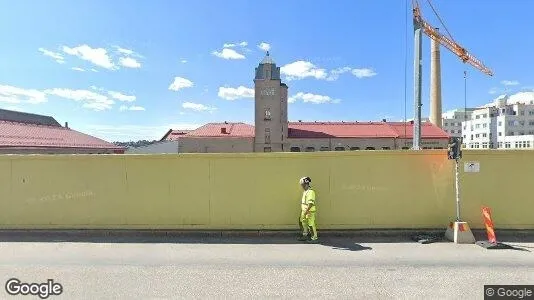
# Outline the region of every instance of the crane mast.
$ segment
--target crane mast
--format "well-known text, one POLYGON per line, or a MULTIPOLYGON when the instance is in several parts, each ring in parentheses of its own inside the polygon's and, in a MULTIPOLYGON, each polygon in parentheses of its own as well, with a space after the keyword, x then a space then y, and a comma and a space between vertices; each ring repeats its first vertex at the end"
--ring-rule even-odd
MULTIPOLYGON (((414 29, 414 105, 415 109, 413 139, 412 149, 417 150, 421 150, 421 109, 422 103, 421 98, 422 74, 422 60, 421 56, 422 48, 422 33, 432 39, 437 41, 446 48, 457 56, 463 63, 467 63, 487 75, 493 76, 493 72, 478 59, 472 55, 464 48, 456 42, 449 33, 449 37, 442 34, 430 24, 423 19, 418 1, 412 0, 413 23, 414 29)), ((435 10, 429 0, 427 1, 442 24, 446 28, 435 10)))

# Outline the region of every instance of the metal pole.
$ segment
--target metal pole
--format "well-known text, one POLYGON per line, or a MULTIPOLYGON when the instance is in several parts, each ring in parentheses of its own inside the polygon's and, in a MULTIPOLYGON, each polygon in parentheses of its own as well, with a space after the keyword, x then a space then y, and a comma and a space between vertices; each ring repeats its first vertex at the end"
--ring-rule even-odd
POLYGON ((421 97, 422 75, 421 77, 422 67, 421 55, 422 49, 422 34, 420 25, 416 22, 414 22, 414 98, 415 114, 414 118, 413 139, 413 150, 421 150, 421 111, 422 101, 421 97))
POLYGON ((456 159, 455 162, 455 178, 456 198, 456 221, 461 221, 460 216, 460 196, 459 177, 459 159, 456 159))

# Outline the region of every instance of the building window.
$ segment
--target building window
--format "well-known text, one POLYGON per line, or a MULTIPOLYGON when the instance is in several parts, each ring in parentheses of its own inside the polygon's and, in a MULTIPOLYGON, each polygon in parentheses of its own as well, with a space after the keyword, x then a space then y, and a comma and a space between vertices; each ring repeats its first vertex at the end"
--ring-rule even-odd
POLYGON ((520 148, 521 146, 521 142, 516 141, 515 144, 515 148, 520 148))
POLYGON ((479 119, 480 117, 480 115, 476 115, 476 119, 479 119))
POLYGON ((510 136, 514 136, 515 135, 513 131, 510 131, 508 135, 510 136))
POLYGON ((446 123, 443 125, 448 126, 448 122, 444 122, 446 123))
POLYGON ((500 132, 499 131, 498 136, 502 136, 502 132, 500 132))
POLYGON ((511 146, 510 142, 505 142, 505 148, 511 148, 511 146))
POLYGON ((534 115, 534 111, 529 111, 529 115, 534 115))
POLYGON ((360 147, 350 147, 350 150, 353 151, 360 150, 360 147))
POLYGON ((524 126, 525 124, 525 122, 524 121, 520 121, 519 124, 519 125, 524 126))
POLYGON ((482 137, 487 137, 487 135, 488 134, 484 133, 483 132, 482 137))
POLYGON ((328 151, 331 149, 329 147, 323 146, 321 148, 320 146, 320 151, 328 151))
POLYGON ((523 148, 527 148, 527 141, 523 141, 523 148))
POLYGON ((482 144, 482 148, 487 149, 488 147, 488 143, 487 142, 483 142, 482 144))
POLYGON ((498 124, 498 126, 502 126, 502 121, 499 121, 498 124))
POLYGON ((488 116, 486 112, 484 115, 483 113, 483 118, 488 118, 486 117, 488 116))
POLYGON ((522 115, 524 115, 524 111, 522 109, 520 112, 520 115, 524 116, 522 115))
POLYGON ((315 150, 315 148, 313 147, 306 147, 305 151, 308 152, 314 152, 315 150))
POLYGON ((534 131, 529 131, 528 134, 530 135, 534 135, 534 131))
POLYGON ((525 147, 530 148, 531 148, 531 146, 530 141, 527 141, 527 146, 525 147))
POLYGON ((301 152, 301 151, 300 147, 291 147, 290 150, 290 152, 301 152))
POLYGON ((483 125, 483 128, 487 128, 487 124, 485 122, 483 125))
POLYGON ((390 150, 390 147, 382 147, 382 150, 390 150))
POLYGON ((524 135, 524 131, 522 131, 518 134, 520 135, 524 135))
POLYGON ((498 142, 498 148, 502 148, 502 142, 498 142))
POLYGON ((264 147, 264 152, 271 152, 272 151, 271 147, 264 147))
POLYGON ((264 112, 264 120, 271 120, 271 115, 270 108, 266 108, 264 112))
POLYGON ((480 137, 480 134, 476 134, 475 137, 478 138, 480 137))
POLYGON ((270 134, 270 128, 265 128, 265 142, 266 144, 270 144, 271 143, 270 134))
POLYGON ((345 147, 335 147, 335 151, 345 151, 345 147))
POLYGON ((509 121, 508 124, 510 126, 514 126, 514 121, 509 121))
POLYGON ((529 121, 529 125, 532 126, 534 126, 534 121, 529 121))
POLYGON ((366 150, 375 150, 375 148, 373 147, 366 147, 365 151, 366 150))
POLYGON ((476 124, 475 127, 475 128, 479 129, 477 128, 480 128, 480 124, 476 124))

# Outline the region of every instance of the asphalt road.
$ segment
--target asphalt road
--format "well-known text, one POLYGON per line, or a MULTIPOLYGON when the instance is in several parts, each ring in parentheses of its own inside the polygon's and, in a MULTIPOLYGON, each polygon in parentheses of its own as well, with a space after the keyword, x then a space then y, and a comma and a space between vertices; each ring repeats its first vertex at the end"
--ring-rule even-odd
MULTIPOLYGON (((24 282, 45 282, 49 278, 62 285, 63 293, 48 299, 181 299, 185 298, 236 299, 294 298, 299 299, 461 299, 484 299, 483 284, 534 284, 534 252, 534 243, 517 243, 525 250, 487 250, 475 245, 457 245, 450 243, 420 244, 407 242, 401 243, 358 243, 348 238, 331 238, 318 245, 298 244, 287 238, 260 241, 256 238, 235 239, 218 242, 213 240, 208 243, 106 243, 82 242, 0 242, 0 278, 3 287, 9 278, 15 277, 24 282)), ((0 299, 18 298, 9 295, 2 287, 0 299)), ((39 299, 36 297, 23 297, 27 299, 39 299)))

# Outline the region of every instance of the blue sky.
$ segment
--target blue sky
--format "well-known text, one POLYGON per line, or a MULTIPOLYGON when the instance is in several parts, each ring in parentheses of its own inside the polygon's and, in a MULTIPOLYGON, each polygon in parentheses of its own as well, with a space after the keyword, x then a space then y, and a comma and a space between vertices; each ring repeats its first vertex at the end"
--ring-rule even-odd
MULTIPOLYGON (((269 45, 271 55, 290 80, 285 80, 295 102, 289 105, 290 120, 358 120, 403 119, 406 93, 408 118, 413 117, 413 44, 411 9, 406 10, 406 0, 268 1, 126 1, 0 0, 0 107, 54 116, 60 122, 69 122, 69 127, 110 140, 150 139, 159 138, 170 128, 189 128, 213 121, 234 121, 253 122, 253 100, 250 96, 255 68, 265 53, 258 46, 264 42, 269 45), (408 59, 405 78, 405 55, 408 59), (336 70, 345 72, 335 77, 336 70)), ((495 77, 489 77, 462 63, 451 53, 442 47, 442 90, 444 110, 463 107, 464 98, 463 71, 468 70, 468 106, 487 104, 499 94, 533 91, 532 67, 534 63, 534 20, 530 17, 534 7, 533 1, 456 1, 434 0, 434 5, 455 39, 494 71, 495 77)), ((423 46, 423 116, 428 114, 430 41, 425 36, 423 46)), ((424 17, 439 28, 439 22, 425 1, 421 1, 424 17)))

